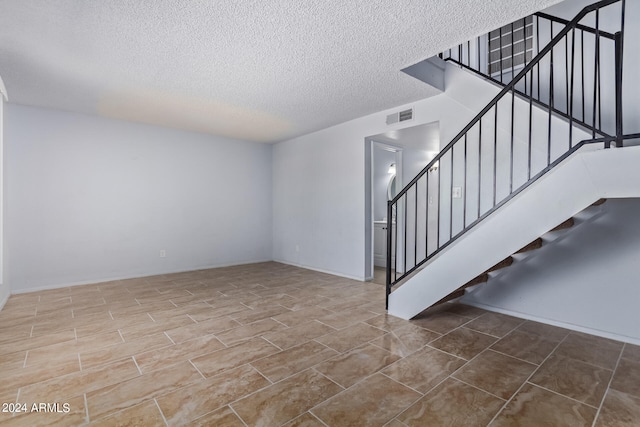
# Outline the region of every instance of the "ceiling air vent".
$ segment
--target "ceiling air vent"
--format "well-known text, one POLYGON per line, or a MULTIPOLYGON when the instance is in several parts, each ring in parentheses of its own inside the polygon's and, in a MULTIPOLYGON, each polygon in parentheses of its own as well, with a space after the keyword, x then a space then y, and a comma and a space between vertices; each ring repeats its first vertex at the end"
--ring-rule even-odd
POLYGON ((386 124, 389 125, 396 123, 407 121, 409 121, 413 119, 413 110, 412 108, 410 109, 404 110, 397 113, 394 113, 387 116, 386 120, 386 124))

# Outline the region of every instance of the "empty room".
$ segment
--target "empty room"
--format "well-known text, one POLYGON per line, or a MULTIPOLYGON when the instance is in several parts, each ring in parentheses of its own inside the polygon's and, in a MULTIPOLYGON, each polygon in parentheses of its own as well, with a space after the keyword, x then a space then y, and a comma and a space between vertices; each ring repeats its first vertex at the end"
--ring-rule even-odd
POLYGON ((636 273, 640 248, 640 118, 640 2, 634 0, 374 1, 357 3, 280 1, 271 3, 170 0, 160 2, 8 0, 0 10, 0 426, 616 426, 640 425, 640 288, 636 273))

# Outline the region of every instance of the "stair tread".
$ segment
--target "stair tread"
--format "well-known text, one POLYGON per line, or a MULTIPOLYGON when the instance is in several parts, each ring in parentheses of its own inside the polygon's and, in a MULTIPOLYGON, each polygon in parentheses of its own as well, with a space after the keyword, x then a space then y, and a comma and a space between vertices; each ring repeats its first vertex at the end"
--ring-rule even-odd
POLYGON ((513 264, 514 259, 511 255, 493 266, 486 271, 485 273, 487 273, 495 271, 509 266, 513 264))
POLYGON ((458 290, 464 289, 478 284, 487 282, 489 277, 487 273, 483 273, 480 275, 475 277, 465 284, 461 286, 458 290))
POLYGON ((570 218, 553 228, 550 232, 553 232, 565 229, 572 227, 575 223, 574 218, 570 218))
POLYGON ((445 303, 453 299, 458 298, 464 295, 465 293, 464 289, 459 289, 449 294, 432 305, 431 307, 445 303))
POLYGON ((542 238, 538 238, 532 242, 522 248, 516 252, 514 253, 518 254, 538 249, 542 246, 543 242, 542 238))

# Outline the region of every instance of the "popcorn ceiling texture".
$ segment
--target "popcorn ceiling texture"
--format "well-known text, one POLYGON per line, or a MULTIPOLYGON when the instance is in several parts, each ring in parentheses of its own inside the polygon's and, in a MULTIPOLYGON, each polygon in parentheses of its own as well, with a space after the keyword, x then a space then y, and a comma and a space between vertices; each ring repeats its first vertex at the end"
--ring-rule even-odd
POLYGON ((362 116, 438 94, 436 90, 402 73, 401 69, 431 56, 455 44, 558 2, 554 0, 356 0, 349 2, 333 0, 244 0, 224 1, 202 0, 0 0, 0 72, 12 103, 55 108, 260 142, 277 142, 362 116))

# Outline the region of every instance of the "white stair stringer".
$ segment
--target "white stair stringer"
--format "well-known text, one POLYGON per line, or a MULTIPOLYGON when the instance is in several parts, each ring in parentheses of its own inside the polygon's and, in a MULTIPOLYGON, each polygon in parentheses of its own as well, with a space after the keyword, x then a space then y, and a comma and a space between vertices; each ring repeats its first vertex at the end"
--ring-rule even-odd
POLYGON ((405 319, 410 319, 502 260, 602 198, 629 198, 640 197, 640 146, 608 149, 580 151, 574 154, 493 213, 428 262, 419 272, 390 294, 388 314, 405 319))

